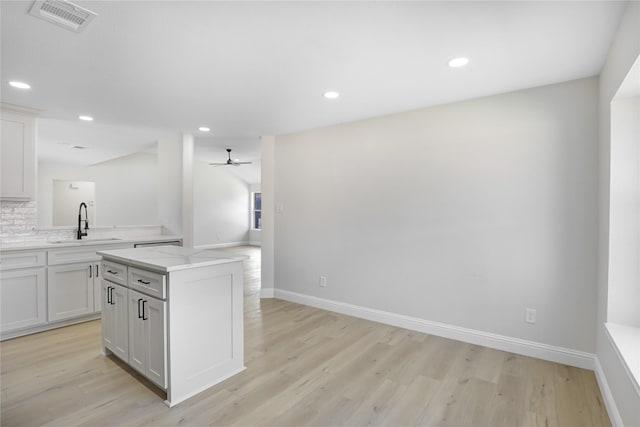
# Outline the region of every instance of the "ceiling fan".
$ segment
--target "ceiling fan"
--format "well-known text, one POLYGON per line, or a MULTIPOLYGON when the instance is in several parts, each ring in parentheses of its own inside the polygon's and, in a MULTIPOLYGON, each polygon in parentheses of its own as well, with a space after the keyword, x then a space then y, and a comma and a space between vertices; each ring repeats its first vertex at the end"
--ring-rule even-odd
POLYGON ((220 163, 209 163, 210 165, 217 166, 229 166, 227 165, 238 166, 248 164, 252 164, 252 162, 242 162, 234 160, 231 159, 231 153, 232 149, 228 148, 226 150, 228 154, 228 159, 226 162, 220 163))

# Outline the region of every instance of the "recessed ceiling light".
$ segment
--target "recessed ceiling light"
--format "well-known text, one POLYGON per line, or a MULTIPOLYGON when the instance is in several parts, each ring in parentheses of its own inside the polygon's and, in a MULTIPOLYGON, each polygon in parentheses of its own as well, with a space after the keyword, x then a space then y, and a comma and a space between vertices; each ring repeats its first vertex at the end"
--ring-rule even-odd
POLYGON ((206 127, 199 127, 198 130, 202 132, 209 132, 210 130, 210 128, 206 127))
POLYGON ((335 99, 339 97, 339 93, 335 91, 329 91, 324 93, 324 97, 328 99, 335 99))
POLYGON ((80 120, 87 121, 92 121, 95 120, 91 117, 86 115, 81 115, 78 117, 80 120))
POLYGON ((469 61, 468 58, 463 57, 459 57, 453 59, 448 62, 448 65, 453 68, 461 67, 467 65, 469 61))
POLYGON ((10 80, 9 85, 15 88, 24 89, 29 89, 32 87, 28 84, 23 82, 15 81, 11 81, 10 80))

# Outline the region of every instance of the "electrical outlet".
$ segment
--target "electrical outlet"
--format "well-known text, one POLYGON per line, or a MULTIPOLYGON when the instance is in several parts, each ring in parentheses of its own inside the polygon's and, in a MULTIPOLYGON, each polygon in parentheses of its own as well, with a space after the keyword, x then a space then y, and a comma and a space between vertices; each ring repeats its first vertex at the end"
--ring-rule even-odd
POLYGON ((320 276, 319 281, 319 286, 322 287, 326 287, 327 285, 327 280, 326 276, 320 276))
POLYGON ((535 324, 536 322, 536 310, 531 308, 526 308, 525 313, 525 321, 526 323, 535 324))

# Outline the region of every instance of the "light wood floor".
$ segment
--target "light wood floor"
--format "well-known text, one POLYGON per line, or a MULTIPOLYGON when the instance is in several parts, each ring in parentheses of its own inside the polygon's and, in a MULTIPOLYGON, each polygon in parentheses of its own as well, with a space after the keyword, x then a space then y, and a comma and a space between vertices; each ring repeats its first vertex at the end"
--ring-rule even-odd
POLYGON ((166 407, 155 389, 143 382, 115 358, 101 356, 100 321, 95 321, 7 341, 1 344, 1 427, 54 425, 58 426, 101 425, 164 426, 302 426, 367 425, 404 426, 414 425, 483 426, 610 426, 593 372, 388 326, 274 299, 259 300, 260 249, 245 247, 236 250, 252 256, 246 263, 245 312, 245 371, 171 409, 166 407))

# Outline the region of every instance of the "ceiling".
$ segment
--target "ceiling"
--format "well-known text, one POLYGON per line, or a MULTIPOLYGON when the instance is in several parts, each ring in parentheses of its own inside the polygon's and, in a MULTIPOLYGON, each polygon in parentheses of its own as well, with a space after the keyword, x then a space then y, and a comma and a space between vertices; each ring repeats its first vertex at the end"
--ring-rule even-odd
POLYGON ((148 149, 158 137, 171 133, 192 133, 196 138, 196 155, 204 161, 223 161, 226 147, 234 148, 234 157, 260 163, 259 136, 275 135, 591 76, 599 74, 626 3, 613 1, 529 2, 524 1, 330 2, 96 1, 75 2, 99 14, 82 33, 75 33, 27 14, 32 1, 1 1, 1 101, 43 110, 40 149, 52 157, 66 144, 87 146, 79 160, 89 163, 148 149), (469 65, 458 70, 447 67, 448 60, 461 56, 469 57, 469 65), (33 87, 26 91, 7 86, 9 80, 27 81, 33 87), (339 99, 327 100, 322 94, 330 89, 340 92, 339 99), (95 117, 91 124, 77 121, 79 113, 95 117), (199 125, 212 128, 210 134, 197 131, 199 125))

